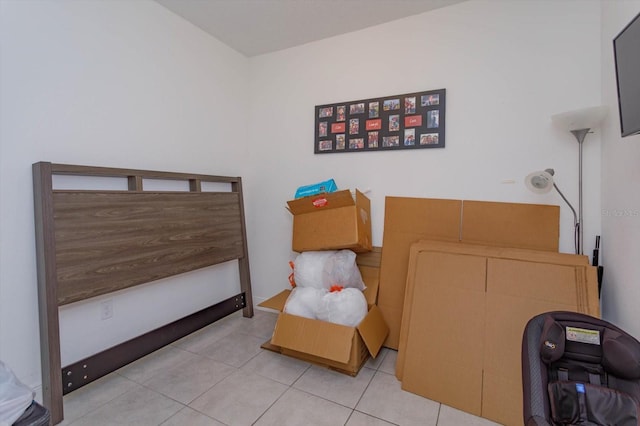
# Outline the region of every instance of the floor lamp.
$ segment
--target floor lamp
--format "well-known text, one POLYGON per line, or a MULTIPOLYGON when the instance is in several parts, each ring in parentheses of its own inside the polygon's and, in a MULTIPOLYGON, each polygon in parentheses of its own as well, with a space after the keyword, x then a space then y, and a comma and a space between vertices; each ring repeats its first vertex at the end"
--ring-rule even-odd
POLYGON ((576 139, 579 145, 579 158, 578 195, 579 199, 577 215, 572 205, 560 191, 553 181, 553 169, 547 169, 543 172, 535 172, 527 176, 526 181, 527 187, 535 192, 548 192, 554 187, 571 209, 574 215, 575 247, 576 254, 584 254, 583 245, 583 181, 582 177, 583 173, 583 143, 587 134, 592 129, 598 126, 607 115, 607 108, 603 106, 597 106, 567 112, 554 115, 551 118, 552 122, 558 127, 572 133, 576 139))
POLYGON ((552 122, 559 128, 570 131, 576 139, 579 145, 579 167, 578 190, 579 201, 578 206, 578 221, 577 254, 584 254, 583 245, 583 218, 582 214, 583 210, 583 143, 587 134, 592 129, 598 126, 607 115, 607 108, 603 106, 596 106, 567 112, 554 115, 551 118, 552 122))

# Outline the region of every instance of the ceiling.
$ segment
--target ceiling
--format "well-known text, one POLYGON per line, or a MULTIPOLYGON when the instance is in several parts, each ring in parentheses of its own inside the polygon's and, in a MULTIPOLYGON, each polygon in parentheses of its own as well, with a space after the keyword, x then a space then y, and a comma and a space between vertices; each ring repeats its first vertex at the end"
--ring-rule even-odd
POLYGON ((466 0, 155 0, 160 4, 182 17, 237 51, 248 57, 276 51, 339 35, 461 2, 466 0))

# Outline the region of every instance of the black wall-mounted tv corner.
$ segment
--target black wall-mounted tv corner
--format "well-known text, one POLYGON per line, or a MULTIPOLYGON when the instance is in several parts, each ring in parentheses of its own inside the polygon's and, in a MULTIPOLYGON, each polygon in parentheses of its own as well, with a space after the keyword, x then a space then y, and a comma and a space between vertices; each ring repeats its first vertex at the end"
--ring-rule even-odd
POLYGON ((621 128, 621 137, 640 134, 640 13, 613 39, 618 96, 618 100, 621 128))

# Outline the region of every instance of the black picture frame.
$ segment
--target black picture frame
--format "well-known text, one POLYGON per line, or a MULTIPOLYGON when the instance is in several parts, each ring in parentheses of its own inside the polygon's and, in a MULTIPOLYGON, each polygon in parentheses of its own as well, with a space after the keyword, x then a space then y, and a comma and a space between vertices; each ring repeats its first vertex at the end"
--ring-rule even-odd
POLYGON ((349 152, 362 152, 433 148, 445 148, 445 122, 446 88, 384 97, 319 105, 315 106, 315 123, 314 154, 321 154, 349 152))

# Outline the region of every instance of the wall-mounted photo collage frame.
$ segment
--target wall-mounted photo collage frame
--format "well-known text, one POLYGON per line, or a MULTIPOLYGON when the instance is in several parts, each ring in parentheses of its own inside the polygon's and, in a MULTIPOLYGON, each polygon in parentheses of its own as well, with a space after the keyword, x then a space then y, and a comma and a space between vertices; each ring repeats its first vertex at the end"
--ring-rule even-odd
POLYGON ((315 106, 315 125, 314 154, 350 152, 432 148, 443 148, 445 144, 445 121, 446 89, 440 89, 399 95, 320 105, 315 106))

